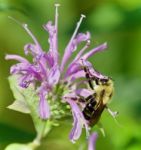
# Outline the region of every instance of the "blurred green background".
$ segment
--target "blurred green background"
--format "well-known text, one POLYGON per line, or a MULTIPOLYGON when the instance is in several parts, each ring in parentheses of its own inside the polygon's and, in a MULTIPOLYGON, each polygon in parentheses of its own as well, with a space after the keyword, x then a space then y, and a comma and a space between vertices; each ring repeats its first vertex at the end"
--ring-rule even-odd
MULTIPOLYGON (((22 143, 30 141, 35 137, 35 131, 30 116, 9 110, 6 107, 13 102, 13 97, 9 87, 7 78, 9 75, 9 68, 14 62, 4 60, 4 56, 8 53, 14 53, 24 55, 23 47, 26 43, 33 42, 27 34, 20 26, 8 18, 8 16, 12 16, 21 22, 27 23, 34 33, 44 49, 48 50, 48 41, 47 43, 48 34, 43 30, 42 25, 48 21, 54 19, 54 3, 60 3, 61 5, 59 12, 60 13, 59 20, 59 47, 60 53, 62 53, 75 27, 76 22, 79 18, 81 13, 85 14, 87 17, 84 21, 80 29, 81 32, 90 31, 92 36, 91 44, 93 48, 97 45, 106 41, 108 42, 108 50, 104 52, 96 54, 91 60, 97 69, 101 72, 112 77, 115 81, 115 92, 112 103, 108 106, 113 110, 119 111, 119 115, 117 118, 118 122, 123 126, 121 127, 117 125, 109 114, 105 111, 102 116, 101 121, 104 127, 107 136, 104 138, 99 131, 99 136, 96 145, 97 150, 103 150, 107 149, 118 150, 141 150, 141 70, 141 0, 60 0, 0 0, 0 150, 3 150, 6 145, 13 142, 20 142, 22 143)), ((50 149, 55 150, 77 150, 83 148, 86 142, 85 135, 75 144, 70 143, 68 137, 71 127, 71 121, 67 120, 58 127, 55 127, 44 141, 42 146, 38 150, 42 150, 50 149)))

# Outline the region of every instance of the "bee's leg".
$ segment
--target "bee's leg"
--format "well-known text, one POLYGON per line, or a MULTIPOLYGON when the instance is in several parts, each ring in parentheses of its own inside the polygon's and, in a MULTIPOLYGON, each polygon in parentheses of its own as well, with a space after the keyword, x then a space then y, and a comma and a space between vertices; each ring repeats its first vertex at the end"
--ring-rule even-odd
MULTIPOLYGON (((97 86, 98 84, 99 86, 99 79, 92 75, 91 74, 88 67, 85 65, 83 65, 84 70, 86 79, 88 80, 89 85, 91 89, 94 89, 92 82, 94 80, 97 86)), ((82 60, 82 62, 83 62, 83 61, 82 60)))
POLYGON ((89 110, 88 112, 86 109, 82 111, 84 118, 89 121, 92 117, 90 113, 89 114, 89 110))
POLYGON ((78 100, 80 101, 78 102, 87 103, 92 99, 95 98, 95 93, 92 95, 90 95, 87 97, 86 98, 80 95, 77 96, 79 96, 78 100))
POLYGON ((85 98, 81 96, 82 97, 79 97, 78 101, 82 103, 85 103, 86 101, 86 99, 85 98))
POLYGON ((97 103, 95 99, 95 96, 93 95, 91 95, 86 98, 87 103, 85 107, 82 112, 86 120, 90 120, 92 117, 92 115, 95 110, 95 106, 97 103))
POLYGON ((88 68, 85 64, 82 58, 83 69, 85 73, 85 76, 89 84, 89 87, 93 90, 94 89, 91 77, 90 76, 90 72, 88 68))
POLYGON ((99 79, 94 76, 90 78, 95 81, 96 85, 99 85, 99 79))
POLYGON ((86 98, 82 96, 79 94, 78 95, 80 100, 84 101, 82 102, 87 102, 88 103, 92 101, 95 101, 96 93, 94 93, 90 95, 86 97, 86 98))
POLYGON ((92 78, 90 76, 89 70, 86 66, 82 66, 84 67, 85 76, 89 84, 89 87, 93 90, 94 89, 92 81, 92 78))
POLYGON ((85 98, 87 102, 90 101, 88 102, 95 101, 96 93, 92 93, 94 94, 88 96, 88 97, 85 98))

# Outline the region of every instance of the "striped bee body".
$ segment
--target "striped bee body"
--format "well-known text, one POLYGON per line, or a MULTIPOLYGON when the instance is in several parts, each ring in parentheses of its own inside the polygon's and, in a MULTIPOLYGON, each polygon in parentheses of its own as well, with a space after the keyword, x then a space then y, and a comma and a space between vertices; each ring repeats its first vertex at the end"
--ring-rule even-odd
POLYGON ((88 71, 88 68, 84 67, 84 71, 86 72, 86 79, 88 80, 88 84, 92 91, 93 89, 94 93, 95 94, 89 95, 86 99, 85 97, 85 102, 86 104, 82 112, 85 118, 88 122, 90 126, 94 126, 99 120, 104 109, 107 108, 107 105, 111 98, 113 94, 114 88, 113 82, 111 78, 107 77, 108 78, 100 79, 96 77, 92 76, 91 77, 88 71))

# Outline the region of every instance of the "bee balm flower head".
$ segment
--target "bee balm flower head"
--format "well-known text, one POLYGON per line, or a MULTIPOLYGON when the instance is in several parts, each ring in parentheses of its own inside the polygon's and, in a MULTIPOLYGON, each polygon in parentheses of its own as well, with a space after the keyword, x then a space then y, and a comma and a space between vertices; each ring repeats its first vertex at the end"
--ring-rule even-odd
POLYGON ((106 43, 102 44, 97 47, 92 49, 87 52, 85 51, 89 48, 91 36, 89 32, 83 33, 78 33, 79 28, 85 16, 81 15, 80 19, 77 23, 76 27, 73 34, 64 51, 64 54, 62 58, 59 57, 58 38, 58 9, 59 5, 57 3, 55 6, 55 22, 47 21, 49 22, 42 27, 48 32, 49 36, 48 40, 49 44, 49 50, 43 50, 41 46, 31 31, 26 24, 22 24, 22 26, 29 35, 33 39, 33 43, 27 44, 24 47, 25 55, 32 55, 32 62, 28 61, 27 59, 17 55, 6 55, 6 60, 15 60, 19 62, 11 67, 10 72, 13 75, 18 75, 18 82, 20 87, 24 88, 28 88, 32 84, 35 88, 39 98, 39 104, 38 108, 40 117, 45 120, 51 118, 55 120, 59 119, 64 116, 71 114, 70 111, 71 110, 74 121, 73 122, 73 127, 70 134, 70 138, 72 142, 75 142, 80 136, 84 126, 88 137, 89 131, 89 125, 82 112, 85 106, 85 102, 80 98, 84 99, 93 93, 93 91, 87 88, 86 74, 83 68, 84 64, 89 68, 93 75, 100 79, 108 78, 99 73, 95 71, 91 64, 87 59, 91 57, 96 53, 102 51, 107 47, 106 43), (69 61, 74 51, 78 51, 76 55, 70 63, 69 61), (85 43, 82 49, 78 50, 78 44, 85 43), (68 104, 71 109, 65 109, 68 104), (83 88, 81 87, 81 83, 83 83, 83 88), (80 81, 77 79, 83 79, 80 81), (57 111, 59 113, 54 113, 57 111), (81 102, 78 101, 81 99, 81 102))

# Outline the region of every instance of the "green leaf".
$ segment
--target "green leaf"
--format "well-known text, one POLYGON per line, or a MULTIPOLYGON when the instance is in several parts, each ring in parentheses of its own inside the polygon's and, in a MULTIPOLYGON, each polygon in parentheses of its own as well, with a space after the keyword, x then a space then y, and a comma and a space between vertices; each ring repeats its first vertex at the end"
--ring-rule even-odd
POLYGON ((29 107, 31 112, 30 114, 33 120, 37 133, 40 133, 38 134, 42 133, 43 128, 45 127, 46 121, 41 119, 39 116, 39 98, 37 94, 36 93, 36 92, 32 86, 28 87, 27 89, 23 90, 23 94, 25 97, 25 99, 29 107))
POLYGON ((19 87, 18 83, 17 83, 19 76, 13 75, 9 77, 9 79, 10 87, 13 93, 14 97, 16 100, 10 107, 14 108, 14 110, 17 109, 15 110, 19 109, 18 110, 22 107, 22 111, 26 112, 28 107, 29 111, 30 109, 30 114, 33 120, 34 124, 36 130, 38 135, 44 134, 42 133, 45 128, 46 124, 46 121, 42 120, 39 116, 39 98, 33 86, 31 85, 27 88, 26 89, 24 88, 19 87), (28 106, 29 107, 17 106, 19 105, 20 105, 20 103, 24 104, 24 106, 28 106), (18 108, 16 107, 20 107, 18 108), (18 105, 17 104, 18 102, 18 105))
POLYGON ((21 88, 19 87, 17 81, 18 83, 18 76, 14 75, 13 75, 8 78, 10 85, 10 87, 13 93, 15 99, 21 101, 25 102, 25 99, 22 93, 21 92, 21 88))
POLYGON ((21 90, 17 83, 17 76, 11 76, 8 78, 10 85, 10 87, 13 93, 15 99, 17 99, 13 102, 14 103, 7 107, 7 108, 17 111, 24 113, 30 113, 30 110, 24 96, 22 95, 21 90))
POLYGON ((7 108, 17 111, 24 113, 30 113, 30 111, 29 107, 28 107, 26 102, 24 101, 16 100, 12 103, 14 104, 9 105, 7 108))
POLYGON ((32 148, 25 144, 22 144, 14 143, 9 145, 4 149, 7 150, 34 150, 32 148))

